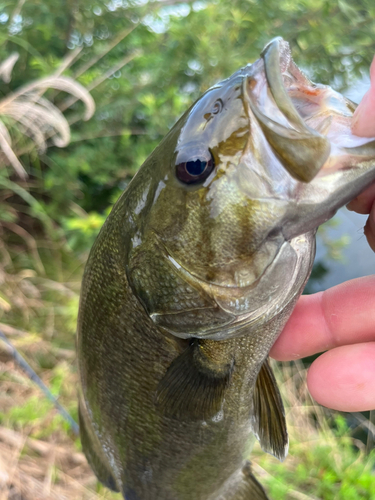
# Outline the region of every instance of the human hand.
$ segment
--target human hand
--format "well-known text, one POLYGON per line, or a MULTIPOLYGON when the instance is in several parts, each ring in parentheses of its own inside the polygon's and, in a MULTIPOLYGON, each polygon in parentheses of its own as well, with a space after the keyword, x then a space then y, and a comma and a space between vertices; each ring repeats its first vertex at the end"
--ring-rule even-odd
POLYGON ((375 56, 370 68, 370 79, 371 83, 370 88, 366 93, 357 108, 354 114, 352 124, 352 131, 354 135, 365 137, 375 137, 375 122, 374 118, 375 108, 375 56))
POLYGON ((274 358, 281 361, 297 359, 321 352, 327 351, 313 362, 308 372, 307 381, 309 390, 313 398, 322 405, 342 411, 362 411, 375 408, 375 392, 374 387, 375 369, 375 275, 349 281, 317 294, 301 296, 284 330, 269 354, 274 358))
MULTIPOLYGON (((297 359, 324 351, 322 355, 313 362, 308 372, 307 382, 310 393, 315 400, 324 406, 343 411, 363 411, 375 408, 375 275, 350 281, 316 294, 301 297, 283 332, 271 350, 271 356, 282 361, 297 359)), ((359 105, 354 115, 352 129, 355 135, 375 138, 375 56, 370 71, 371 87, 359 105)), ((348 208, 362 214, 370 214, 365 226, 365 235, 371 247, 375 252, 375 184, 349 203, 348 208)))
MULTIPOLYGON (((375 56, 370 69, 371 86, 358 106, 354 114, 352 126, 352 132, 356 135, 366 137, 375 137, 375 56)), ((365 227, 365 235, 372 249, 375 251, 375 184, 349 203, 347 209, 356 211, 361 214, 370 214, 365 227)))

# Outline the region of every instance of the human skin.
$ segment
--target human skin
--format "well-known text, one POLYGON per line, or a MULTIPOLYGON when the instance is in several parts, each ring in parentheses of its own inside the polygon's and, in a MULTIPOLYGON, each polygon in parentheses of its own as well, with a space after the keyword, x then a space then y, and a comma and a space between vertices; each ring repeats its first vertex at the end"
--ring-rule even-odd
MULTIPOLYGON (((375 393, 374 388, 375 368, 375 275, 349 281, 319 293, 303 296, 299 300, 296 307, 283 332, 271 350, 271 357, 281 361, 297 359, 321 352, 326 351, 313 362, 308 372, 307 379, 308 388, 313 398, 322 405, 342 411, 363 411, 375 408, 375 393)), ((370 69, 371 86, 359 105, 354 115, 352 132, 358 136, 375 137, 375 56, 370 69)), ((362 214, 369 214, 364 230, 369 245, 375 252, 375 184, 350 203, 347 208, 362 214)))

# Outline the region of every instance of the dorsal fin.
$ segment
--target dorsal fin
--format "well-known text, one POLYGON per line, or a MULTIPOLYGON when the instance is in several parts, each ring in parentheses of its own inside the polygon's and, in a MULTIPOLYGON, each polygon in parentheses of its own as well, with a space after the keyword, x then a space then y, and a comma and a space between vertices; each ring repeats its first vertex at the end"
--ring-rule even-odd
POLYGON ((288 436, 285 418, 285 413, 282 401, 275 378, 267 358, 263 364, 259 373, 254 390, 254 432, 258 439, 263 450, 273 455, 280 460, 283 461, 287 455, 288 451, 288 436))
MULTIPOLYGON (((156 399, 157 404, 169 415, 204 419, 214 417, 221 409, 226 388, 230 382, 234 362, 229 363, 222 359, 212 359, 212 341, 193 339, 185 350, 173 361, 159 384, 156 399)), ((219 342, 214 347, 220 349, 219 342)))

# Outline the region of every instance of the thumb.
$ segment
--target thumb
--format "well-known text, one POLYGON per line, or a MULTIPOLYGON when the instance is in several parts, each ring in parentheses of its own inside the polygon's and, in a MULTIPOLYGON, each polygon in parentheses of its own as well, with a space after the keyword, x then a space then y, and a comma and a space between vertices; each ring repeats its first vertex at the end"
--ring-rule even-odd
POLYGON ((354 114, 351 128, 354 135, 366 137, 371 137, 375 136, 375 56, 370 68, 370 79, 371 81, 370 88, 367 92, 358 106, 354 114))

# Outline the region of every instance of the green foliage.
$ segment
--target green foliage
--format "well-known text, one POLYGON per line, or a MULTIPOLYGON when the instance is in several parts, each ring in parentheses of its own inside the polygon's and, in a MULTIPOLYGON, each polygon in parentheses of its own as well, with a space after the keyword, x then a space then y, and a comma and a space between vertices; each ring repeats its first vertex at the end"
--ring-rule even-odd
POLYGON ((46 399, 42 400, 35 396, 28 399, 22 407, 13 407, 7 416, 8 424, 17 427, 22 427, 28 425, 39 424, 46 416, 51 410, 52 404, 46 399))
MULTIPOLYGON (((346 2, 270 0, 263 2, 239 0, 232 2, 198 2, 160 8, 157 3, 143 6, 130 2, 123 8, 120 3, 78 1, 74 2, 51 1, 25 2, 20 22, 3 24, 13 35, 5 37, 0 53, 3 58, 13 50, 20 50, 20 59, 16 66, 12 82, 1 89, 4 93, 26 81, 45 75, 58 68, 62 57, 77 46, 83 49, 66 73, 77 77, 87 87, 109 69, 121 64, 121 60, 141 49, 142 54, 120 68, 91 91, 98 107, 95 119, 84 125, 73 125, 73 142, 63 152, 54 148, 48 154, 48 170, 43 169, 43 192, 55 206, 54 219, 65 213, 70 203, 77 203, 87 210, 98 209, 90 204, 100 188, 102 192, 101 208, 107 204, 112 188, 131 176, 186 107, 207 87, 257 57, 264 44, 276 34, 289 40, 298 63, 306 67, 312 76, 323 83, 334 83, 339 91, 367 70, 375 45, 373 34, 375 25, 371 13, 374 9, 371 0, 362 0, 353 6, 346 2), (128 35, 94 64, 94 59, 107 50, 110 44, 132 30, 128 35), (81 178, 89 173, 90 181, 87 185, 81 178)), ((11 6, 3 7, 3 15, 11 16, 11 6)), ((33 161, 29 168, 34 176, 36 168, 33 161)), ((56 95, 57 103, 61 102, 61 96, 56 95)), ((73 105, 73 112, 79 105, 73 105)))
MULTIPOLYGON (((44 226, 51 219, 58 225, 47 229, 51 237, 61 225, 72 250, 87 254, 95 233, 93 226, 96 211, 104 218, 115 198, 178 117, 204 89, 256 58, 264 45, 270 38, 280 35, 289 41, 297 61, 314 78, 324 83, 333 83, 339 91, 367 71, 375 48, 374 6, 372 0, 361 0, 353 4, 344 1, 278 0, 238 0, 234 2, 212 1, 173 4, 129 2, 40 0, 24 3, 19 14, 14 16, 15 6, 11 3, 0 5, 0 61, 15 50, 21 53, 10 83, 0 84, 0 93, 5 94, 25 83, 58 70, 64 58, 79 50, 64 72, 92 90, 97 107, 95 118, 84 124, 76 121, 77 112, 83 107, 79 101, 68 108, 67 117, 72 123, 72 142, 63 150, 52 146, 42 157, 20 155, 33 180, 28 186, 30 197, 26 200, 22 190, 14 190, 16 202, 20 196, 32 217, 42 218, 44 226), (78 206, 91 215, 77 214, 78 206), (80 225, 77 218, 85 219, 80 225)), ((47 93, 58 107, 66 108, 66 96, 61 93, 47 93)), ((3 209, 5 219, 17 222, 17 212, 3 209)))
POLYGON ((353 445, 353 441, 350 437, 350 430, 343 416, 339 415, 335 418, 334 432, 319 434, 319 442, 309 441, 304 442, 302 431, 298 441, 292 438, 290 453, 293 459, 282 464, 262 455, 257 462, 268 471, 269 475, 265 479, 265 483, 272 498, 284 500, 291 500, 299 497, 296 492, 304 493, 308 498, 330 500, 369 500, 375 497, 375 477, 373 473, 375 465, 375 450, 366 457, 353 445))
POLYGON ((91 212, 84 216, 66 218, 63 222, 63 226, 71 248, 78 250, 84 250, 91 247, 94 242, 99 231, 111 209, 107 209, 104 214, 99 214, 96 212, 91 212))
MULTIPOLYGON (((77 421, 75 366, 57 363, 57 350, 73 350, 78 307, 79 283, 86 257, 99 230, 114 203, 136 171, 177 119, 205 89, 257 58, 265 43, 278 34, 289 41, 296 61, 313 80, 333 85, 339 92, 367 73, 375 48, 375 4, 373 0, 246 0, 213 0, 184 3, 101 0, 34 0, 23 2, 0 2, 0 63, 16 50, 20 56, 9 83, 0 81, 0 97, 5 96, 24 84, 57 72, 64 66, 63 74, 73 78, 89 89, 96 103, 96 114, 87 122, 81 122, 83 103, 70 101, 63 92, 49 91, 45 94, 65 115, 71 125, 71 142, 64 150, 52 145, 42 154, 30 149, 28 142, 11 129, 16 151, 29 175, 29 180, 20 180, 1 156, 0 183, 0 322, 31 332, 30 345, 44 339, 50 350, 31 353, 40 373, 49 372, 48 384, 77 421)), ((345 419, 337 418, 333 424, 334 435, 320 435, 318 444, 313 440, 303 443, 294 438, 291 445, 291 458, 281 464, 263 454, 257 461, 271 474, 264 479, 272 497, 279 500, 300 498, 293 493, 300 492, 324 500, 365 500, 375 497, 375 453, 366 457, 353 445, 345 419)), ((33 392, 0 414, 0 423, 42 438, 70 431, 59 415, 51 417, 52 405, 33 392)), ((326 239, 330 257, 337 257, 344 241, 333 244, 326 239)), ((314 270, 321 277, 326 271, 325 264, 314 270)), ((9 377, 3 374, 1 382, 9 382, 9 377)))

